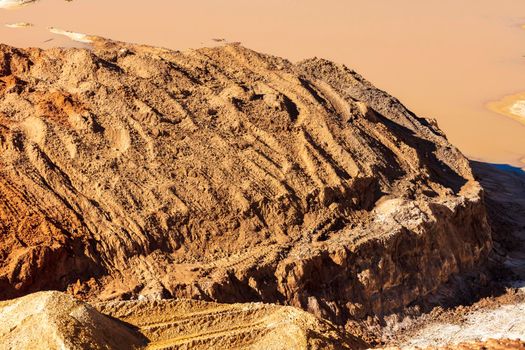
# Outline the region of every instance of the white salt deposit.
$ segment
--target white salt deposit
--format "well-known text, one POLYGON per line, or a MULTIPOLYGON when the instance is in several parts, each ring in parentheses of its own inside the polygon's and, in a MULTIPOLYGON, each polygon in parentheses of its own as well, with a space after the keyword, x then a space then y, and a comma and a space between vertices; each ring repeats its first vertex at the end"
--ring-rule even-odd
POLYGON ((5 27, 10 28, 26 28, 34 26, 30 23, 24 22, 16 22, 18 23, 13 23, 5 24, 5 27))
POLYGON ((48 29, 50 30, 49 31, 54 34, 63 35, 75 41, 85 43, 90 43, 92 42, 91 37, 85 34, 64 30, 57 28, 52 27, 48 29))
POLYGON ((29 4, 38 1, 36 0, 0 0, 0 8, 1 8, 7 9, 14 8, 29 4))
POLYGON ((525 100, 517 100, 510 108, 510 112, 515 115, 521 117, 525 118, 525 100))
POLYGON ((402 344, 401 348, 408 348, 436 346, 444 346, 448 344, 456 344, 464 342, 477 341, 483 341, 490 338, 499 339, 505 338, 510 339, 523 339, 525 335, 525 304, 520 304, 516 305, 504 305, 493 310, 485 310, 472 312, 462 324, 438 323, 432 324, 424 328, 414 337, 407 342, 402 344))

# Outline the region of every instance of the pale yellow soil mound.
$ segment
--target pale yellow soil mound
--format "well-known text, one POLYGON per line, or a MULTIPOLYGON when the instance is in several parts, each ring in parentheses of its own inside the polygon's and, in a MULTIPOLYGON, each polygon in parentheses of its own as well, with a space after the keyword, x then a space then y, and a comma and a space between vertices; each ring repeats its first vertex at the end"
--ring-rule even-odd
POLYGON ((78 301, 68 295, 56 292, 41 292, 18 299, 0 303, 0 349, 47 349, 120 349, 124 350, 139 349, 241 349, 363 349, 367 344, 343 333, 331 324, 295 308, 261 304, 234 304, 230 305, 192 301, 141 301, 115 302, 95 305, 99 311, 86 303, 78 301))
POLYGON ((64 349, 73 350, 96 349, 132 349, 146 346, 145 338, 121 323, 103 315, 86 303, 78 301, 68 295, 57 292, 40 292, 10 301, 0 302, 0 349, 64 349))

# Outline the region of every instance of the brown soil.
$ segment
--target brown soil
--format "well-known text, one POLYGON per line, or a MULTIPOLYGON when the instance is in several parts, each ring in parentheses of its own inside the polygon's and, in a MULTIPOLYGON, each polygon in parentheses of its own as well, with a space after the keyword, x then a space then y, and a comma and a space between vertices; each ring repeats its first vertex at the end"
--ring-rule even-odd
POLYGON ((468 161, 446 139, 434 122, 417 117, 391 96, 379 90, 349 68, 316 58, 295 64, 234 45, 183 52, 97 40, 93 51, 78 49, 22 50, 0 45, 0 213, 0 298, 9 298, 45 288, 60 288, 90 300, 188 298, 227 302, 263 301, 293 305, 343 326, 349 320, 392 312, 429 295, 453 276, 476 269, 486 260, 493 244, 480 188, 473 176, 468 161))

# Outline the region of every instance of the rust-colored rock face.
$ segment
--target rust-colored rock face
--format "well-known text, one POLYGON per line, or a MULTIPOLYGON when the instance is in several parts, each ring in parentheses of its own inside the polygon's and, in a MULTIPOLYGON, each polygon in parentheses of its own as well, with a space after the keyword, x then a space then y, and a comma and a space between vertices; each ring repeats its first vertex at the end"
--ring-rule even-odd
POLYGON ((291 304, 344 325, 348 319, 390 312, 432 292, 454 274, 473 268, 487 256, 492 244, 478 183, 473 178, 467 161, 432 122, 416 117, 397 101, 345 67, 316 58, 295 64, 236 46, 181 52, 101 41, 91 51, 78 49, 20 50, 0 45, 0 262, 0 298, 7 298, 50 287, 65 288, 88 299, 183 297, 229 302, 262 301, 291 304))

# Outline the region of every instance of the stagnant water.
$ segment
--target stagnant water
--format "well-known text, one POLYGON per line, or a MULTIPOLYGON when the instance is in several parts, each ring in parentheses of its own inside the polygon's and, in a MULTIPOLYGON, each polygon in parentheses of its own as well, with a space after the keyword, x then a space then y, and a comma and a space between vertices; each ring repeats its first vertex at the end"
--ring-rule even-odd
MULTIPOLYGON (((289 58, 294 61, 313 56, 328 58, 352 67, 378 86, 398 97, 418 115, 436 118, 452 142, 471 158, 496 163, 507 163, 525 168, 525 124, 520 122, 521 97, 525 87, 525 30, 521 27, 525 20, 525 2, 521 0, 331 0, 327 1, 305 0, 281 0, 247 1, 243 0, 203 1, 150 0, 146 2, 123 0, 42 0, 34 2, 27 0, 28 5, 0 10, 0 42, 21 47, 81 46, 86 44, 71 41, 61 30, 97 35, 124 41, 143 43, 177 49, 194 48, 218 44, 212 39, 225 39, 231 42, 238 41, 252 49, 289 58), (500 103, 487 108, 489 102, 499 100, 508 95, 517 96, 500 103), (505 116, 509 109, 519 113, 512 118, 505 116)), ((0 8, 15 5, 19 0, 0 0, 0 8)))

